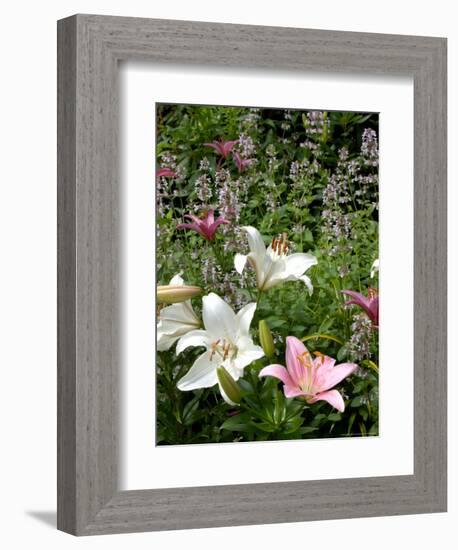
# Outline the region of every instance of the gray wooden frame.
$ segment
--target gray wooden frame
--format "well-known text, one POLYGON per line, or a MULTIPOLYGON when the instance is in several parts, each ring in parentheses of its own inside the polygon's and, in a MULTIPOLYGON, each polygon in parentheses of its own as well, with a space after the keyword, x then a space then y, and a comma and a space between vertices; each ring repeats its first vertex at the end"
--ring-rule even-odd
POLYGON ((314 520, 446 511, 446 70, 446 39, 438 38, 342 32, 84 15, 78 15, 58 21, 58 529, 77 535, 81 535, 314 520), (118 491, 118 199, 118 64, 119 60, 149 60, 154 62, 279 69, 378 73, 382 75, 411 75, 414 80, 414 188, 414 288, 415 304, 414 337, 414 475, 242 485, 123 491, 118 491))

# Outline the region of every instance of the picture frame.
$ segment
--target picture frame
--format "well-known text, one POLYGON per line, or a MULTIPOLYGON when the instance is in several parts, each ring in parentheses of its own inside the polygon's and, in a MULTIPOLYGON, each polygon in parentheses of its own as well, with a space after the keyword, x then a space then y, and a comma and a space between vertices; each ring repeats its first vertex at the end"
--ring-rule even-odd
POLYGON ((288 522, 374 516, 442 512, 447 510, 447 452, 446 322, 447 318, 446 187, 447 144, 446 127, 446 38, 407 36, 87 15, 75 15, 58 22, 58 529, 76 535, 86 535, 288 522), (119 231, 119 92, 117 84, 118 62, 129 60, 235 67, 352 73, 365 72, 381 75, 407 75, 414 79, 414 475, 179 488, 120 491, 118 487, 119 442, 118 437, 119 354, 119 231))

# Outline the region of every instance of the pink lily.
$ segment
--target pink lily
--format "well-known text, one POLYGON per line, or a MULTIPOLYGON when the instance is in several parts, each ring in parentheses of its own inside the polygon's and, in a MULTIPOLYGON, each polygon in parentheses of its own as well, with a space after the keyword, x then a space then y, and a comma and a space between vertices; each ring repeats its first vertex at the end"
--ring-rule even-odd
POLYGON ((286 368, 278 364, 269 365, 260 371, 259 376, 272 376, 284 382, 284 394, 288 398, 303 396, 309 405, 321 400, 326 401, 340 412, 344 411, 345 405, 341 394, 333 387, 355 371, 357 365, 353 363, 343 363, 335 366, 335 359, 318 353, 317 357, 313 359, 303 342, 295 337, 289 336, 286 340, 286 368))
POLYGON ((185 223, 177 225, 178 229, 190 229, 195 231, 207 240, 213 242, 217 228, 222 224, 229 224, 230 222, 221 215, 215 221, 214 216, 214 210, 208 210, 202 219, 192 214, 186 215, 184 216, 189 219, 194 223, 185 223))
POLYGON ((234 146, 239 140, 227 141, 222 140, 220 141, 214 141, 211 143, 204 143, 205 146, 213 148, 215 151, 225 159, 227 158, 230 152, 234 146))
POLYGON ((239 173, 242 173, 253 161, 253 159, 243 159, 239 153, 239 152, 235 151, 232 155, 235 163, 238 169, 239 173))
POLYGON ((378 329, 379 319, 379 297, 376 290, 369 287, 367 297, 358 292, 349 290, 342 290, 341 292, 351 297, 353 299, 346 302, 346 305, 354 304, 362 308, 368 316, 372 322, 374 327, 378 329))
POLYGON ((158 170, 157 170, 156 178, 163 177, 175 177, 178 175, 172 169, 168 168, 162 168, 158 170))

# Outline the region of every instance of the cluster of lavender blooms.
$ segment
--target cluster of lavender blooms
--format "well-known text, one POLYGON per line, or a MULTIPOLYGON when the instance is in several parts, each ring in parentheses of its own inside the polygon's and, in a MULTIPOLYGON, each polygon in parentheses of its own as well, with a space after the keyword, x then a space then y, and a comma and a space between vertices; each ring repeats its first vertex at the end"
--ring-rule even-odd
POLYGON ((307 205, 306 199, 302 194, 304 187, 304 180, 311 180, 318 175, 321 169, 321 166, 319 162, 316 158, 310 160, 305 158, 300 161, 293 161, 290 166, 289 177, 292 182, 292 190, 298 192, 299 198, 297 202, 297 206, 304 207, 307 205))
POLYGON ((255 156, 256 152, 256 148, 252 137, 243 132, 241 132, 238 139, 238 149, 242 158, 247 159, 251 159, 255 156))
POLYGON ((327 117, 327 113, 322 111, 308 111, 306 117, 307 115, 307 121, 306 134, 309 136, 321 136, 324 132, 328 130, 330 126, 330 122, 327 117))
POLYGON ((226 302, 236 309, 240 309, 249 301, 240 289, 251 288, 255 287, 255 277, 252 271, 247 270, 240 277, 238 274, 238 285, 234 284, 235 276, 235 272, 223 273, 217 261, 212 255, 203 259, 201 270, 202 279, 207 287, 211 288, 221 296, 223 296, 226 302))
POLYGON ((221 169, 216 172, 215 177, 215 185, 217 190, 218 210, 225 218, 233 222, 238 222, 243 205, 242 201, 245 194, 244 191, 241 178, 235 180, 231 178, 231 175, 229 171, 225 169, 221 169))
POLYGON ((353 316, 353 320, 351 325, 352 335, 347 345, 349 356, 352 361, 360 361, 363 359, 370 357, 370 345, 373 332, 372 323, 366 314, 362 313, 357 313, 353 316))
MULTIPOLYGON (((241 243, 245 243, 240 226, 240 214, 244 207, 253 179, 248 170, 239 171, 238 177, 234 178, 226 165, 217 167, 212 175, 208 158, 205 157, 200 160, 199 174, 195 181, 194 188, 194 198, 186 200, 189 210, 198 214, 213 209, 217 210, 220 216, 230 223, 220 226, 219 231, 224 238, 223 249, 228 255, 232 255, 241 250, 241 243)), ((223 273, 214 258, 210 256, 203 259, 203 263, 201 268, 202 278, 206 285, 212 288, 225 298, 228 303, 237 308, 243 306, 245 301, 244 294, 239 292, 232 281, 234 280, 233 274, 223 273)), ((236 141, 234 149, 244 160, 252 159, 256 152, 256 148, 253 139, 245 133, 241 132, 236 141)), ((248 271, 242 276, 241 287, 253 286, 253 281, 247 280, 254 275, 248 271)), ((197 259, 198 251, 193 251, 193 259, 197 259)))
POLYGON ((266 208, 268 213, 272 213, 276 211, 279 205, 276 192, 275 173, 278 169, 280 165, 275 147, 273 144, 269 144, 265 150, 266 155, 268 162, 267 176, 262 179, 259 183, 265 194, 266 208))
MULTIPOLYGON (((352 230, 351 213, 347 212, 347 206, 351 201, 351 197, 349 187, 348 167, 346 162, 347 156, 347 151, 343 148, 340 152, 339 159, 336 170, 329 178, 328 183, 323 192, 323 210, 321 215, 324 221, 323 230, 323 236, 330 246, 329 252, 333 256, 340 256, 348 254, 352 249, 351 243, 349 242, 352 230)), ((348 265, 340 264, 341 276, 347 273, 348 265)))
POLYGON ((291 143, 291 141, 297 139, 298 135, 297 133, 288 137, 284 135, 291 130, 292 126, 293 117, 290 111, 286 110, 283 115, 284 119, 280 124, 280 127, 283 132, 283 137, 279 138, 279 140, 282 144, 287 145, 291 143))
POLYGON ((365 166, 369 166, 378 167, 378 146, 377 133, 372 129, 368 128, 364 130, 362 137, 361 154, 365 166))
POLYGON ((168 169, 173 176, 160 176, 157 178, 156 193, 156 203, 159 216, 164 216, 166 211, 168 201, 178 194, 178 188, 185 180, 186 174, 182 167, 177 164, 177 160, 175 156, 165 151, 161 156, 159 169, 168 169))
POLYGON ((324 222, 323 233, 325 240, 330 246, 329 251, 331 255, 341 257, 341 263, 338 269, 339 275, 343 278, 349 271, 349 266, 343 258, 352 251, 352 245, 350 241, 352 233, 353 210, 357 208, 363 208, 369 205, 378 209, 377 187, 378 179, 378 173, 367 170, 378 166, 378 148, 376 131, 369 129, 365 129, 362 136, 362 144, 360 153, 356 158, 350 159, 348 149, 342 148, 339 152, 339 157, 335 171, 328 177, 328 183, 323 192, 323 204, 324 208, 321 214, 324 222))
MULTIPOLYGON (((195 181, 195 188, 197 197, 201 204, 210 204, 213 196, 212 183, 209 173, 210 165, 208 160, 205 156, 200 162, 200 169, 202 173, 195 181)), ((199 206, 195 205, 194 208, 195 211, 199 210, 199 206)))
MULTIPOLYGON (((220 159, 214 172, 207 157, 201 159, 199 169, 200 173, 195 180, 195 192, 193 200, 187 199, 187 208, 197 214, 213 208, 230 223, 220 226, 219 231, 224 238, 222 246, 225 253, 229 255, 240 251, 241 243, 246 243, 239 226, 241 213, 247 204, 250 187, 255 184, 262 189, 267 212, 275 213, 281 205, 278 189, 280 172, 292 182, 291 191, 295 192, 295 207, 304 208, 308 206, 306 197, 301 194, 305 180, 313 181, 323 177, 322 155, 330 122, 325 111, 309 111, 303 115, 305 135, 305 140, 298 144, 300 137, 299 131, 289 135, 301 149, 306 149, 305 158, 286 163, 272 142, 263 151, 268 164, 263 174, 255 170, 257 152, 262 146, 256 141, 261 118, 260 109, 253 109, 240 121, 238 138, 233 143, 232 155, 238 154, 240 159, 250 162, 248 171, 240 170, 234 178, 233 160, 220 159)), ((352 245, 352 230, 353 210, 367 204, 367 197, 372 193, 371 202, 377 207, 376 191, 377 187, 378 146, 377 132, 367 127, 363 132, 360 154, 350 158, 348 150, 342 147, 335 170, 329 175, 322 199, 323 209, 321 215, 323 220, 322 233, 330 255, 338 258, 338 274, 342 278, 349 274, 352 245)), ((232 305, 238 307, 243 305, 244 293, 237 293, 231 280, 231 274, 223 274, 214 258, 205 258, 202 267, 202 277, 206 285, 212 287, 232 305)), ((159 166, 176 171, 175 178, 159 177, 157 185, 157 194, 159 215, 164 215, 164 205, 177 194, 177 189, 186 177, 173 155, 164 152, 159 166)), ((349 344, 349 352, 356 361, 370 354, 370 322, 368 330, 367 317, 361 314, 354 317, 352 325, 353 335, 349 344)), ((293 127, 293 117, 290 111, 285 111, 280 126, 285 133, 293 127)), ((293 230, 297 234, 303 233, 306 229, 302 220, 296 220, 293 230)), ((242 286, 254 286, 250 282, 242 280, 242 286)), ((252 272, 246 269, 244 277, 253 276, 252 272)), ((197 259, 200 253, 193 250, 193 259, 197 259)))
POLYGON ((356 204, 361 207, 365 207, 369 204, 378 210, 378 194, 376 190, 378 189, 378 171, 373 169, 378 167, 379 161, 378 143, 377 134, 374 129, 366 128, 363 133, 360 155, 357 159, 350 160, 348 169, 354 183, 355 190, 354 192, 356 204))
POLYGON ((243 131, 249 128, 253 130, 257 130, 261 117, 259 108, 250 108, 248 113, 243 119, 240 126, 240 130, 243 131))

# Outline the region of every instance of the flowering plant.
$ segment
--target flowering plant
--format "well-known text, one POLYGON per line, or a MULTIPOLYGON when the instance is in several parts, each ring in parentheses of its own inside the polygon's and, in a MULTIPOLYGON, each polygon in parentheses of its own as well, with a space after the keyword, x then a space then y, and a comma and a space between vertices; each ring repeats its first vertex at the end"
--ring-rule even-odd
POLYGON ((157 227, 156 231, 157 287, 156 444, 179 444, 378 435, 378 267, 378 114, 160 104, 158 110, 157 170, 156 175, 157 227))

